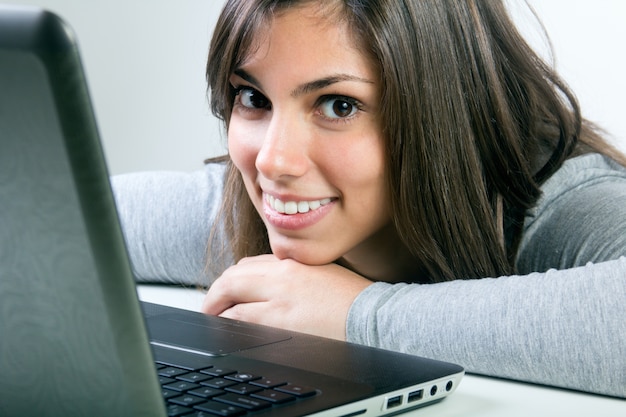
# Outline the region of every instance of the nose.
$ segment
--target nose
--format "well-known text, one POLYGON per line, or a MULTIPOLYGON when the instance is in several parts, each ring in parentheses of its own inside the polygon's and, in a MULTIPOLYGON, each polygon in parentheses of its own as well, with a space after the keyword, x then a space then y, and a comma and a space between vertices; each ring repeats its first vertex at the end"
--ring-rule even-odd
POLYGON ((308 152, 309 141, 306 126, 297 116, 281 115, 275 114, 269 124, 261 147, 257 155, 255 164, 258 171, 265 177, 272 180, 277 180, 283 178, 303 176, 308 169, 310 162, 308 152))

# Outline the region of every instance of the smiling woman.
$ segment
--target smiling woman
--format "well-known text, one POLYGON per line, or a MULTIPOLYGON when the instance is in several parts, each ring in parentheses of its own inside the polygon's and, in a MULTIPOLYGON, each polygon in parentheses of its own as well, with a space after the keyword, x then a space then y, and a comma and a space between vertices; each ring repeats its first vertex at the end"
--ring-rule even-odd
POLYGON ((173 202, 181 210, 208 210, 204 217, 192 212, 180 222, 205 231, 207 216, 214 228, 208 252, 210 266, 225 265, 209 289, 202 309, 207 313, 327 336, 457 362, 472 372, 626 397, 624 329, 626 286, 626 157, 608 145, 597 127, 582 117, 576 98, 552 68, 543 62, 518 33, 502 1, 393 1, 388 0, 332 1, 228 0, 217 24, 208 57, 207 70, 212 110, 227 128, 229 153, 222 164, 208 163, 198 192, 173 202))
MULTIPOLYGON (((329 23, 327 6, 310 5, 277 14, 266 32, 262 32, 253 53, 245 57, 233 72, 230 82, 235 93, 228 127, 229 151, 233 164, 242 177, 248 194, 267 231, 272 253, 282 259, 288 258, 311 265, 324 265, 341 258, 359 264, 352 249, 380 236, 377 232, 390 221, 384 171, 384 143, 378 110, 381 88, 375 65, 360 52, 351 36, 346 23, 329 23)), ((385 241, 379 240, 376 245, 385 246, 385 241)))

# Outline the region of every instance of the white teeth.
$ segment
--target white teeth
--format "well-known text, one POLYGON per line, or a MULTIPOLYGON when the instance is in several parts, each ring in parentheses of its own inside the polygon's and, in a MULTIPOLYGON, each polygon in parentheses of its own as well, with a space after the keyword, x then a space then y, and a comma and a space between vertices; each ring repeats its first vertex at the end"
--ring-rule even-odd
POLYGON ((274 207, 274 209, 280 213, 285 213, 285 206, 283 202, 279 200, 277 200, 272 197, 272 198, 274 201, 274 202, 270 204, 274 207))
POLYGON ((284 204, 285 210, 285 214, 294 214, 298 212, 298 206, 296 202, 290 201, 291 202, 287 202, 284 204))
POLYGON ((307 202, 299 202, 297 205, 297 211, 300 213, 305 213, 309 211, 310 209, 310 204, 307 202))
POLYGON ((326 198, 321 200, 305 201, 295 202, 297 201, 292 201, 284 202, 272 196, 266 195, 266 200, 271 207, 278 212, 282 214, 287 214, 306 213, 312 210, 316 210, 322 206, 331 203, 331 198, 326 198))

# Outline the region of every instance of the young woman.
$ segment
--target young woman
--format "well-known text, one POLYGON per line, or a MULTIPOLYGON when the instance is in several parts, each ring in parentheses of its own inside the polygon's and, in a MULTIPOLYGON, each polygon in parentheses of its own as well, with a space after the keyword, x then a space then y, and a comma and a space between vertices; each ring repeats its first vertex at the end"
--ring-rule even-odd
MULTIPOLYGON (((137 274, 178 276, 191 271, 206 246, 192 243, 206 240, 209 223, 215 223, 208 264, 229 265, 210 286, 202 309, 207 313, 291 329, 452 361, 465 366, 467 371, 626 397, 626 257, 626 158, 607 145, 593 125, 582 118, 575 98, 555 73, 531 50, 514 27, 503 4, 496 1, 321 1, 229 0, 214 32, 207 67, 212 109, 225 122, 230 153, 223 164, 209 163, 205 173, 177 177, 117 180, 116 191, 137 274), (156 228, 137 216, 125 196, 148 182, 167 181, 158 187, 183 187, 173 198, 185 229, 175 228, 183 257, 170 264, 145 244, 145 228, 156 228)), ((168 225, 168 215, 152 212, 155 222, 168 225)))

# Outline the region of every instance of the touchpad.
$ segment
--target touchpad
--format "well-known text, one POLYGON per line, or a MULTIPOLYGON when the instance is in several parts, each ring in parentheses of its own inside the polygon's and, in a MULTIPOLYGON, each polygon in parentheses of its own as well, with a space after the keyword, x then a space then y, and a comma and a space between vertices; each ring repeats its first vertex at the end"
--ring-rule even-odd
POLYGON ((210 355, 219 356, 291 339, 291 335, 279 329, 268 328, 261 326, 257 327, 253 325, 200 314, 182 314, 174 313, 147 317, 147 325, 152 343, 210 355))

